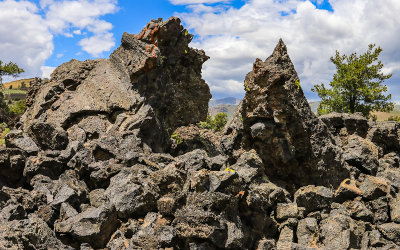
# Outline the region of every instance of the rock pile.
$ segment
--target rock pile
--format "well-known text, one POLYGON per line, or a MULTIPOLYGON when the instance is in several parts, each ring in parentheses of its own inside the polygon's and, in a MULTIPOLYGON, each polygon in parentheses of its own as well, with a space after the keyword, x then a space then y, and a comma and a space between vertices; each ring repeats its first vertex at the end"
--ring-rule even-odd
POLYGON ((123 34, 121 46, 108 59, 81 61, 73 60, 57 68, 49 81, 36 80, 29 92, 28 108, 17 127, 6 136, 6 148, 0 150, 0 249, 308 249, 369 249, 373 248, 396 249, 400 247, 400 216, 399 125, 395 123, 372 123, 357 115, 334 114, 318 117, 313 115, 299 86, 298 77, 283 42, 279 42, 272 55, 264 62, 258 59, 245 81, 246 96, 232 120, 221 134, 197 127, 196 123, 206 118, 210 93, 207 85, 201 78, 202 63, 209 58, 201 51, 187 47, 192 38, 176 18, 153 20, 137 35, 123 34))

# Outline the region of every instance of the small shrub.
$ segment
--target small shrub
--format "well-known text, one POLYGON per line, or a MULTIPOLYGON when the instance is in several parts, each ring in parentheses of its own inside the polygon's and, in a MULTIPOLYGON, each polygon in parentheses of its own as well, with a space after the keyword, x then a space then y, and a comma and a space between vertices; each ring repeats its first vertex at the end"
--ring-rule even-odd
POLYGON ((219 113, 214 117, 208 116, 205 122, 201 122, 198 124, 200 128, 211 129, 217 132, 222 130, 225 125, 226 125, 227 121, 227 114, 225 113, 219 113))
POLYGON ((9 107, 9 110, 13 113, 19 115, 24 113, 25 112, 26 104, 25 106, 25 102, 24 100, 20 100, 18 101, 9 107))
POLYGON ((390 116, 388 119, 388 121, 393 121, 400 122, 400 116, 390 116))
POLYGON ((176 144, 178 144, 178 145, 182 143, 183 141, 183 140, 179 135, 175 133, 176 134, 172 134, 171 137, 171 139, 175 140, 176 144))

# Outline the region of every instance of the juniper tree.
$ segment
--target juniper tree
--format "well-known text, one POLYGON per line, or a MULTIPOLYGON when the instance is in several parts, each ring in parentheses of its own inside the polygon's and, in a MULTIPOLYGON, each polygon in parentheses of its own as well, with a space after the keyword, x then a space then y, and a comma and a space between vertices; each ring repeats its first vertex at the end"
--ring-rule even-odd
POLYGON ((369 117, 371 111, 379 111, 388 112, 393 110, 394 104, 389 102, 392 96, 383 94, 388 90, 386 86, 382 84, 385 80, 390 78, 392 74, 385 74, 381 71, 384 66, 382 62, 378 59, 379 55, 382 51, 381 47, 375 48, 375 44, 370 44, 367 52, 358 56, 355 52, 348 56, 344 54, 342 56, 337 50, 335 56, 330 58, 331 62, 335 64, 337 70, 333 77, 333 79, 330 83, 330 88, 326 88, 324 84, 318 85, 314 85, 312 91, 317 92, 321 100, 318 110, 319 115, 334 112, 351 113, 360 112, 365 116, 369 117))
POLYGON ((24 72, 24 70, 23 69, 18 67, 18 65, 12 62, 7 63, 3 63, 0 59, 0 84, 2 84, 2 80, 3 76, 7 76, 6 75, 15 77, 24 72))

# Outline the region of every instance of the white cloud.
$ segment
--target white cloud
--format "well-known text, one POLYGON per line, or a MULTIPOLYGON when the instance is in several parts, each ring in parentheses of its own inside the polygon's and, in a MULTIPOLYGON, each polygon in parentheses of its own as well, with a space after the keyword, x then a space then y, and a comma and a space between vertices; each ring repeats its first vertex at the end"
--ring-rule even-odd
POLYGON ((231 0, 170 0, 171 3, 177 5, 197 4, 209 4, 225 2, 231 2, 231 0))
POLYGON ((79 42, 83 50, 90 54, 91 56, 96 57, 100 56, 102 52, 109 51, 115 44, 113 35, 111 32, 112 24, 101 19, 100 19, 103 15, 115 13, 118 11, 117 0, 80 0, 68 1, 64 0, 60 1, 46 0, 41 2, 46 12, 46 20, 49 26, 50 30, 57 34, 62 34, 68 37, 72 36, 71 32, 78 35, 81 35, 81 30, 86 29, 93 34, 92 36, 84 38, 79 42), (104 44, 104 48, 100 46, 104 44))
POLYGON ((41 77, 42 78, 50 78, 50 76, 55 69, 55 67, 45 66, 41 66, 40 68, 42 72, 41 77))
POLYGON ((102 52, 110 50, 115 44, 113 36, 114 35, 110 33, 106 33, 104 34, 96 35, 89 38, 82 39, 79 43, 83 50, 96 57, 98 57, 102 52))
MULTIPOLYGON (((366 51, 369 43, 375 43, 384 48, 380 58, 386 66, 385 71, 393 73, 393 79, 387 81, 387 85, 393 85, 396 81, 400 81, 400 48, 398 44, 400 37, 400 20, 397 15, 400 11, 400 1, 396 0, 373 1, 357 0, 330 0, 334 12, 318 9, 309 1, 297 0, 250 0, 239 9, 221 6, 191 5, 191 12, 176 14, 182 18, 184 23, 199 37, 193 41, 192 46, 203 49, 212 58, 204 64, 203 75, 215 93, 221 95, 235 95, 239 96, 243 94, 243 80, 245 76, 251 69, 256 56, 264 60, 270 55, 278 40, 282 37, 288 48, 289 54, 301 79, 302 87, 310 98, 316 98, 310 91, 312 85, 322 82, 329 83, 335 69, 329 58, 338 50, 343 53, 360 52, 366 51)), ((392 96, 400 100, 400 93, 392 96)), ((392 87, 388 86, 390 90, 397 91, 392 87)), ((314 2, 323 3, 319 0, 314 2)))
MULTIPOLYGON (((118 11, 117 0, 40 0, 39 5, 27 0, 5 0, 0 2, 0 59, 7 62, 12 61, 16 63, 26 71, 20 77, 30 77, 43 75, 48 76, 50 67, 42 67, 46 61, 52 54, 54 49, 53 38, 54 35, 63 35, 67 37, 71 37, 74 35, 85 35, 79 43, 84 51, 95 57, 100 56, 105 51, 109 51, 115 44, 113 35, 111 32, 112 24, 101 19, 103 15, 114 13, 118 11)), ((56 57, 61 57, 59 53, 56 57)))
POLYGON ((7 62, 12 61, 16 63, 26 71, 23 75, 32 76, 41 74, 40 67, 53 52, 53 45, 52 41, 53 37, 47 28, 46 23, 41 16, 37 14, 39 10, 36 5, 26 1, 18 1, 20 2, 8 0, 0 2, 0 48, 1 56, 0 60, 7 62))

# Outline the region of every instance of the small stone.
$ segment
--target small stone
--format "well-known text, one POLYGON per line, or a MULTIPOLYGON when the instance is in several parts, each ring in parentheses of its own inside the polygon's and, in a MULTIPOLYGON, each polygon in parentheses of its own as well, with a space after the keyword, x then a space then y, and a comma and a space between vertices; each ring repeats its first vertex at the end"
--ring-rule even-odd
POLYGON ((390 188, 386 181, 383 179, 371 176, 367 175, 369 176, 366 176, 363 182, 360 187, 361 192, 362 191, 364 199, 372 200, 378 198, 382 196, 386 196, 389 192, 390 188))
POLYGON ((316 247, 316 243, 318 240, 318 235, 319 229, 317 220, 314 218, 306 218, 304 219, 299 221, 296 234, 297 235, 298 243, 303 246, 314 247, 316 247))
POLYGON ((95 189, 89 193, 90 205, 94 207, 99 207, 106 202, 106 198, 104 194, 105 190, 103 189, 95 189))
POLYGON ((292 229, 288 227, 284 227, 281 232, 277 244, 277 250, 281 250, 292 249, 291 247, 292 247, 294 236, 293 230, 292 229))
POLYGON ((343 202, 347 200, 351 200, 358 196, 360 196, 362 195, 362 191, 356 186, 355 180, 345 179, 340 185, 338 189, 336 191, 334 195, 334 201, 339 202, 343 202))
POLYGON ((380 198, 370 201, 366 203, 367 208, 373 212, 373 223, 376 223, 381 224, 389 221, 389 208, 388 201, 386 197, 380 197, 380 198))
POLYGON ((343 205, 347 210, 351 212, 351 217, 355 219, 360 220, 372 222, 374 217, 374 214, 367 208, 363 202, 361 202, 361 197, 359 197, 353 200, 344 202, 343 205))
POLYGON ((165 196, 163 197, 162 197, 157 201, 157 205, 158 211, 162 214, 166 215, 170 215, 174 213, 175 205, 175 199, 171 197, 165 196))
POLYGON ((261 239, 258 244, 257 249, 258 250, 268 250, 275 249, 276 247, 276 241, 273 239, 261 239))
POLYGON ((399 195, 398 193, 396 198, 392 198, 389 203, 390 207, 390 216, 392 221, 395 222, 400 223, 400 193, 399 195))
POLYGON ((384 224, 378 225, 378 228, 381 233, 388 239, 393 241, 397 244, 400 244, 400 224, 394 223, 388 223, 384 224))
POLYGON ((298 216, 298 209, 297 204, 293 203, 279 203, 277 204, 276 213, 276 218, 279 220, 285 220, 289 218, 297 218, 298 216))
POLYGON ((294 195, 294 199, 298 206, 301 206, 306 208, 307 212, 310 212, 322 209, 323 208, 329 207, 332 200, 332 195, 333 197, 331 190, 325 187, 321 186, 316 186, 311 185, 300 188, 294 195))

